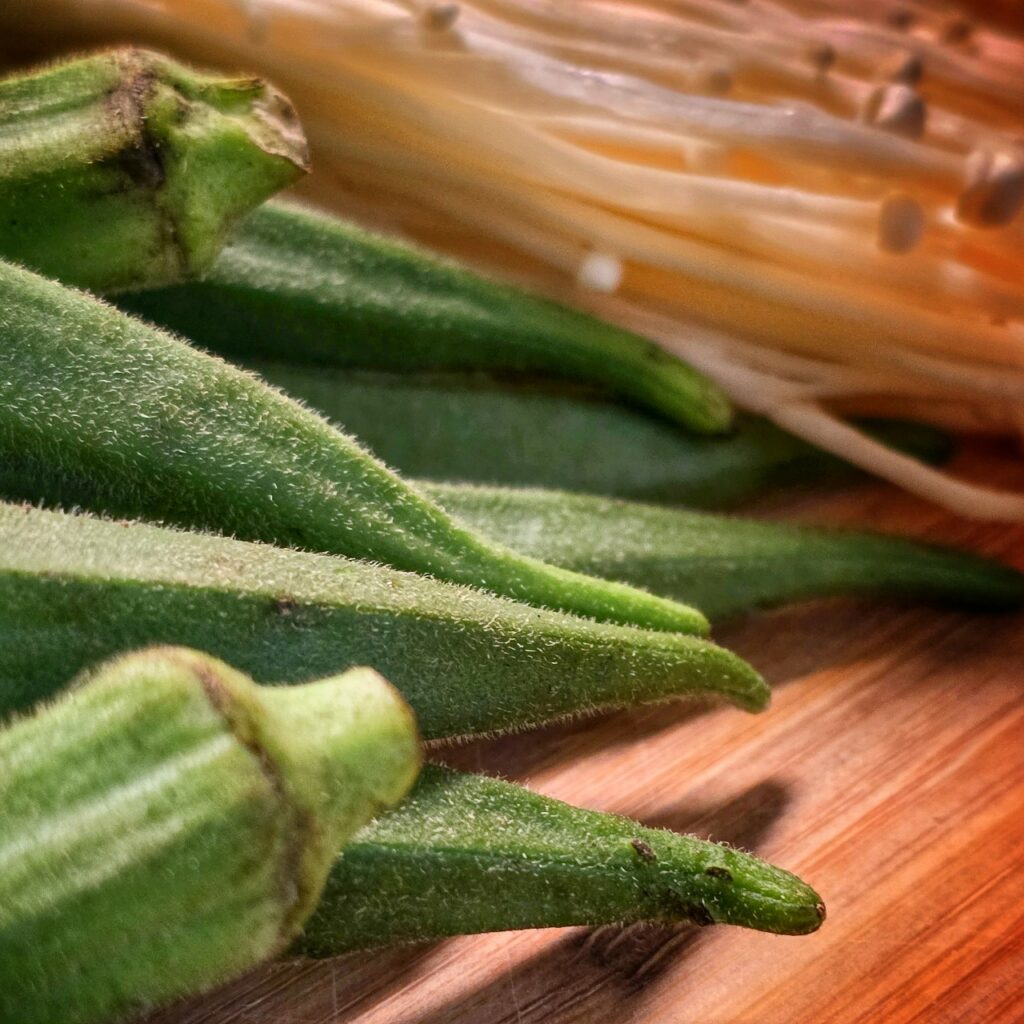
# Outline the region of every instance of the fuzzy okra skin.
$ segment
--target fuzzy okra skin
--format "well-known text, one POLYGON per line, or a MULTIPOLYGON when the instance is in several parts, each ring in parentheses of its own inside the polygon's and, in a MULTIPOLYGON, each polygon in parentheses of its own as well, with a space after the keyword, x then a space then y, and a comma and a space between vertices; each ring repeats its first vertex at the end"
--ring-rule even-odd
POLYGON ((402 798, 416 777, 421 757, 413 717, 395 690, 371 669, 360 669, 304 686, 264 690, 216 659, 185 648, 155 648, 120 658, 88 675, 58 701, 0 732, 0 1019, 21 1024, 96 1024, 136 1013, 221 983, 288 947, 315 906, 338 851, 373 815, 402 798))
POLYGON ((540 489, 514 489, 420 483, 436 501, 469 524, 520 551, 578 571, 644 585, 659 594, 694 603, 713 621, 743 612, 818 596, 845 594, 921 597, 963 607, 998 610, 1024 607, 1024 574, 1010 567, 963 552, 879 534, 754 521, 540 489))
POLYGON ((728 428, 732 416, 728 400, 712 381, 647 340, 572 309, 490 280, 413 247, 371 233, 336 218, 280 202, 266 205, 246 218, 203 280, 121 297, 122 306, 222 354, 245 360, 260 357, 325 366, 411 372, 456 370, 549 375, 594 382, 697 433, 718 433, 728 428))
POLYGON ((71 284, 106 291, 171 282, 199 273, 210 265, 237 219, 308 170, 307 146, 292 107, 284 97, 258 78, 223 78, 201 74, 154 53, 127 48, 67 61, 0 81, 0 256, 71 284))
POLYGON ((151 643, 184 644, 212 652, 262 682, 292 682, 369 663, 395 683, 414 709, 425 737, 438 738, 516 729, 590 711, 686 696, 720 697, 752 711, 767 705, 768 689, 755 671, 730 652, 695 637, 612 626, 535 608, 467 588, 372 564, 143 524, 130 524, 21 506, 0 504, 0 711, 24 708, 56 691, 76 669, 123 650, 151 643))
POLYGON ((352 438, 250 374, 92 298, 8 264, 0 263, 0 458, 10 487, 24 486, 8 497, 59 502, 117 515, 158 519, 257 540, 370 560, 480 588, 532 604, 610 621, 669 631, 707 633, 707 621, 698 611, 621 584, 584 577, 522 556, 468 530, 383 465, 352 438))
POLYGON ((577 925, 691 921, 702 925, 722 923, 782 934, 806 934, 818 929, 826 912, 818 893, 795 876, 736 849, 664 830, 647 828, 623 817, 573 807, 507 782, 426 765, 413 791, 398 807, 361 829, 334 865, 321 900, 294 950, 320 958, 358 949, 490 931, 577 925))
MULTIPOLYGON (((477 376, 376 374, 255 360, 247 364, 271 383, 305 402, 360 439, 385 462, 410 477, 525 487, 543 487, 712 508, 730 507, 770 489, 838 481, 856 475, 852 466, 755 416, 740 414, 729 435, 711 438, 690 436, 661 420, 581 390, 560 393, 548 382, 533 381, 529 387, 477 376)), ((865 421, 862 428, 883 442, 930 462, 940 462, 950 453, 947 435, 923 425, 893 421, 865 421)))

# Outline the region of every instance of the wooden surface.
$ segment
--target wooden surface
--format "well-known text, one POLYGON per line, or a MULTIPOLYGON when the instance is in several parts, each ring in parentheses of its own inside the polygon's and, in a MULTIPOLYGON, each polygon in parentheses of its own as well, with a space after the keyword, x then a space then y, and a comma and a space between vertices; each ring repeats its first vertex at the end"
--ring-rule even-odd
MULTIPOLYGON (((664 1024, 904 1024, 994 1024, 1024 1019, 1024 615, 971 615, 878 602, 842 601, 755 616, 716 634, 759 666, 775 687, 774 707, 761 716, 676 705, 619 714, 445 752, 444 759, 459 767, 503 774, 561 799, 740 844, 802 875, 824 896, 830 914, 820 933, 806 937, 776 937, 727 928, 566 929, 472 937, 421 947, 325 961, 274 965, 204 999, 163 1012, 151 1024, 503 1024, 593 1022, 664 1024)), ((869 525, 962 544, 1024 566, 1024 529, 959 521, 880 485, 864 485, 835 496, 778 499, 765 514, 869 525)), ((975 449, 959 462, 980 479, 998 472, 986 451, 975 449)))

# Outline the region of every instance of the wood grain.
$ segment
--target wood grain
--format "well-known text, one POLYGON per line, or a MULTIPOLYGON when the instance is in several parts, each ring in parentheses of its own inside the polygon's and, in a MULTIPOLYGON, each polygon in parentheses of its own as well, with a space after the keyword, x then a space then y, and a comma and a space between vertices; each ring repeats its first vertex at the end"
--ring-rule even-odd
MULTIPOLYGON (((1024 1019, 1024 616, 982 616, 878 602, 834 601, 753 617, 718 631, 719 638, 755 662, 775 686, 774 707, 762 716, 676 705, 614 715, 443 752, 443 759, 459 767, 502 774, 564 800, 739 844, 805 876, 825 897, 830 917, 818 934, 801 938, 774 937, 728 928, 567 929, 470 937, 424 947, 319 962, 274 964, 214 994, 156 1015, 149 1024, 577 1024, 591 1022, 666 1024, 911 1024, 1000 1024, 1024 1019)), ((1024 568, 1024 529, 961 521, 884 486, 868 484, 831 497, 803 495, 761 506, 764 515, 875 526, 986 551, 1024 568)), ((1014 473, 977 446, 959 460, 968 474, 1024 487, 1024 473, 1014 473)))

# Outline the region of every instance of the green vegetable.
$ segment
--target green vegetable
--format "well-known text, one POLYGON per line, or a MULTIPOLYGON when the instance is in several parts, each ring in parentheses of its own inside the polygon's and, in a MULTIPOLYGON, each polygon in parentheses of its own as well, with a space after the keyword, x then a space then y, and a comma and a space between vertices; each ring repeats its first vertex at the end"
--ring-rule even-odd
POLYGON ((55 65, 0 81, 0 256, 70 283, 101 290, 170 282, 207 269, 235 221, 275 192, 295 181, 308 167, 305 140, 289 102, 258 78, 210 78, 146 50, 122 49, 55 65))
POLYGON ((526 554, 582 572, 643 585, 663 595, 694 603, 713 620, 754 609, 827 594, 915 595, 964 606, 999 609, 1024 606, 1024 573, 970 554, 876 534, 744 520, 553 491, 422 484, 428 494, 463 521, 526 554))
POLYGON ((646 828, 625 818, 579 809, 505 782, 427 766, 410 796, 399 807, 366 826, 349 844, 333 868, 322 899, 298 943, 299 952, 324 957, 355 949, 494 930, 649 921, 735 924, 775 933, 802 934, 817 930, 826 912, 818 894, 798 878, 735 849, 663 830, 646 828))
POLYGON ((98 301, 11 266, 0 263, 0 457, 12 485, 20 475, 25 487, 13 497, 54 500, 120 515, 156 518, 257 540, 368 559, 485 589, 533 604, 608 620, 666 630, 706 632, 707 621, 696 611, 622 585, 590 579, 525 558, 467 530, 381 464, 351 438, 249 374, 201 352, 98 301))
POLYGON ((511 602, 482 592, 371 564, 139 524, 129 524, 0 504, 0 711, 24 707, 54 692, 79 667, 122 650, 154 642, 184 644, 210 651, 263 682, 300 680, 370 663, 394 682, 414 707, 425 736, 438 737, 512 729, 586 711, 694 694, 718 695, 753 711, 767 704, 769 690, 752 669, 729 652, 691 637, 604 625, 511 602))
POLYGON ((123 306, 220 353, 243 359, 260 357, 325 366, 406 371, 484 370, 512 374, 540 374, 594 382, 699 433, 717 433, 728 427, 732 415, 727 399, 710 380, 647 340, 570 309, 489 280, 409 246, 368 233, 346 222, 283 204, 269 204, 246 219, 203 281, 121 298, 123 306))
MULTIPOLYGON (((307 403, 356 436, 389 465, 412 477, 513 486, 535 486, 679 503, 702 508, 730 507, 771 488, 802 486, 852 477, 856 471, 848 464, 754 416, 740 415, 730 436, 710 438, 689 436, 668 424, 586 392, 560 393, 537 381, 529 388, 477 377, 388 375, 311 368, 255 360, 250 366, 272 383, 307 403)), ((949 440, 937 430, 916 424, 876 421, 864 424, 870 433, 889 445, 936 463, 949 455, 949 440)))
POLYGON ((140 652, 106 665, 50 707, 0 732, 0 1020, 14 1024, 101 1024, 213 986, 278 953, 292 941, 319 898, 331 864, 344 843, 382 807, 401 799, 418 773, 419 751, 413 717, 393 689, 371 669, 360 669, 321 682, 279 690, 262 690, 227 666, 195 651, 165 648, 140 652))

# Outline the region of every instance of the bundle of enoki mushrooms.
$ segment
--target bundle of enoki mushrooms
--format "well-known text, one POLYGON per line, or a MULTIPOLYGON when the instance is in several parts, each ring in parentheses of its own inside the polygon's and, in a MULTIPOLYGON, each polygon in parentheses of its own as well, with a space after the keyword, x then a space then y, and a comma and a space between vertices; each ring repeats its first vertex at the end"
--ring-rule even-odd
POLYGON ((652 337, 717 379, 740 405, 904 487, 971 516, 1024 520, 1024 495, 994 491, 930 469, 865 437, 845 420, 852 413, 896 414, 954 428, 1020 438, 1024 428, 1024 41, 1024 5, 1018 0, 962 5, 911 0, 473 0, 456 4, 389 0, 4 0, 8 40, 66 33, 68 45, 129 40, 160 45, 183 57, 266 73, 291 93, 314 145, 313 194, 341 211, 517 278, 652 337))

